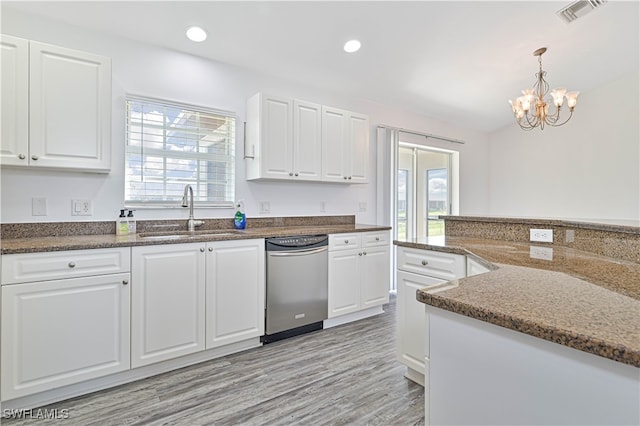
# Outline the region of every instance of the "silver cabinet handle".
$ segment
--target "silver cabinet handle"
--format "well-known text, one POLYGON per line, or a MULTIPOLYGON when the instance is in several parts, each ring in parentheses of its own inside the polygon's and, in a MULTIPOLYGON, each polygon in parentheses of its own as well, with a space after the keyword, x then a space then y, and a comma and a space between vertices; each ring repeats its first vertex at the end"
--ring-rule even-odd
POLYGON ((422 260, 421 264, 424 266, 425 266, 429 263, 425 260, 422 260))
POLYGON ((361 252, 357 254, 360 256, 361 256, 364 254, 361 252))
POLYGON ((203 246, 201 249, 200 247, 200 252, 204 252, 205 250, 205 249, 203 246))
POLYGON ((211 248, 210 246, 208 249, 209 252, 212 252, 213 250, 212 246, 211 248))
POLYGON ((346 176, 344 176, 343 179, 345 179, 345 180, 349 178, 346 176))
POLYGON ((295 173, 295 176, 297 177, 300 175, 297 173, 295 173))
POLYGON ((24 160, 26 158, 24 154, 19 154, 18 157, 20 160, 24 160))
POLYGON ((35 161, 38 160, 38 156, 37 155, 33 155, 32 154, 31 159, 35 161))
POLYGON ((128 285, 129 281, 128 283, 128 280, 123 280, 122 283, 124 285, 128 285))
POLYGON ((363 256, 364 255, 368 254, 365 252, 367 251, 363 252, 363 256))
POLYGON ((290 171, 289 176, 293 176, 293 173, 291 172, 290 171))
POLYGON ((349 176, 348 179, 351 180, 352 178, 352 176, 349 176))
POLYGON ((376 241, 380 241, 380 238, 378 237, 375 238, 376 241))
POLYGON ((74 268, 76 266, 75 262, 69 262, 68 266, 70 267, 68 268, 74 268))
POLYGON ((345 240, 344 242, 345 244, 349 244, 349 240, 345 240))

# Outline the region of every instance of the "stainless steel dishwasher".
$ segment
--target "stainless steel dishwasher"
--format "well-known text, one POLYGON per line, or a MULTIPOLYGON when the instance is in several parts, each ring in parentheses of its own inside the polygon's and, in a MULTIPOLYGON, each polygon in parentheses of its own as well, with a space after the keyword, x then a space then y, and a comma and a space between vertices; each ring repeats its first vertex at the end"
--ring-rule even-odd
POLYGON ((266 239, 266 289, 265 334, 261 340, 266 343, 323 328, 323 320, 327 319, 328 305, 328 235, 312 235, 266 239))

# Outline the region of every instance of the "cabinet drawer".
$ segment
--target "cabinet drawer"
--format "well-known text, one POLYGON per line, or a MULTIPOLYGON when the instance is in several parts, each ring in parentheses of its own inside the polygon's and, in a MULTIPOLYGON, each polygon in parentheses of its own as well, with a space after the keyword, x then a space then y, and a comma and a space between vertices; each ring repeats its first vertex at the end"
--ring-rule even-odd
POLYGON ((384 246, 389 245, 390 241, 390 235, 389 231, 381 231, 377 232, 368 232, 362 234, 362 247, 367 247, 384 246))
POLYGON ((397 268, 401 270, 448 280, 464 277, 466 274, 466 257, 462 255, 441 252, 429 250, 414 249, 400 246, 397 250, 397 268))
POLYGON ((42 281, 129 272, 130 268, 130 248, 111 248, 107 249, 80 250, 38 253, 2 255, 2 285, 9 284, 42 281))
POLYGON ((361 243, 360 235, 356 233, 352 234, 348 234, 335 234, 329 235, 329 251, 348 249, 359 248, 361 243))

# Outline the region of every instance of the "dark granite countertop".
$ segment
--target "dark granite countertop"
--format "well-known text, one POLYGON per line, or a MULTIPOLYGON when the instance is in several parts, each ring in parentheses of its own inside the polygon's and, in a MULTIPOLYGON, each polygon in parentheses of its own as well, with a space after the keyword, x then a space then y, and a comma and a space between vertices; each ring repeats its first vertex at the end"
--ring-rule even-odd
POLYGON ((395 245, 469 255, 490 263, 493 270, 488 273, 455 280, 445 285, 425 288, 417 291, 417 300, 426 304, 554 342, 640 368, 640 264, 586 252, 567 247, 464 237, 435 238, 395 241, 395 245))
POLYGON ((227 229, 199 230, 191 233, 183 231, 150 232, 120 236, 113 234, 79 235, 69 235, 46 237, 35 237, 4 239, 0 240, 1 252, 4 255, 8 254, 87 249, 119 247, 127 247, 148 245, 169 244, 261 238, 303 235, 343 233, 375 231, 392 229, 390 227, 373 225, 357 224, 339 224, 335 225, 324 225, 265 227, 248 228, 244 230, 227 229), (163 234, 168 236, 163 238, 163 234))

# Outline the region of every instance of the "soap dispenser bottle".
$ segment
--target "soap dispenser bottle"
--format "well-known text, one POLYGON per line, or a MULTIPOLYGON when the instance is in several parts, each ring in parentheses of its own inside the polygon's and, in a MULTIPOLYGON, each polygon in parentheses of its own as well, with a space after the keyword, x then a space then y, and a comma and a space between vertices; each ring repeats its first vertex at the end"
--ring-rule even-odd
POLYGON ((128 229, 128 233, 131 234, 135 234, 136 232, 136 219, 135 219, 133 214, 133 210, 129 210, 127 217, 128 229))
POLYGON ((116 224, 116 234, 119 235, 125 235, 129 233, 129 227, 127 218, 125 215, 125 209, 121 209, 120 211, 120 215, 117 219, 116 224))

